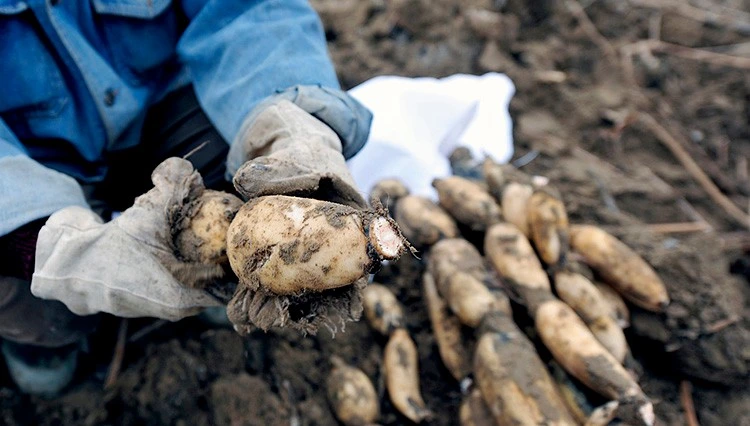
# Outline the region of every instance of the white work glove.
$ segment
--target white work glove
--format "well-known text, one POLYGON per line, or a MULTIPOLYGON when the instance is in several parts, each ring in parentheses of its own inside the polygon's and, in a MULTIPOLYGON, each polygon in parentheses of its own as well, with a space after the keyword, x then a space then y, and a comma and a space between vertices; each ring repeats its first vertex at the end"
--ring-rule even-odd
MULTIPOLYGON (((246 121, 230 149, 227 162, 228 172, 233 175, 233 183, 238 192, 248 198, 270 195, 287 195, 324 200, 347 205, 360 209, 368 206, 357 190, 342 154, 342 141, 332 128, 294 103, 282 98, 271 98, 256 108, 246 121)), ((360 291, 367 283, 361 280, 344 289, 329 293, 324 301, 312 302, 305 296, 278 296, 250 288, 241 282, 227 308, 228 316, 239 332, 246 333, 255 326, 265 329, 276 326, 287 327, 313 333, 323 324, 333 331, 348 321, 358 318, 361 311, 360 291)))
POLYGON ((280 99, 262 105, 260 110, 243 128, 230 150, 228 164, 242 164, 234 175, 233 182, 237 191, 248 198, 266 195, 290 195, 325 200, 360 208, 366 207, 366 203, 357 190, 342 154, 342 143, 336 133, 328 126, 288 100, 280 99))
POLYGON ((204 188, 201 176, 187 160, 169 157, 152 172, 153 189, 136 199, 134 205, 106 225, 93 211, 80 207, 68 207, 53 214, 39 233, 31 291, 37 297, 62 301, 73 313, 84 315, 104 312, 123 317, 156 317, 175 321, 199 313, 204 307, 219 306, 220 302, 204 291, 195 289, 188 280, 210 280, 222 275, 221 268, 189 263, 177 257, 173 248, 171 228, 174 224, 176 216, 184 206, 203 192, 204 188))

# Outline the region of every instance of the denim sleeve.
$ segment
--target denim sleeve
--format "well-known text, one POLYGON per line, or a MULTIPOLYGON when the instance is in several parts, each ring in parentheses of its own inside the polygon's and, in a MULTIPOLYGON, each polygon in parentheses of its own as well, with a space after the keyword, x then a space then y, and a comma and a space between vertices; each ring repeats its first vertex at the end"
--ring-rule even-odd
POLYGON ((29 157, 23 146, 0 118, 0 236, 4 235, 17 228, 34 220, 48 216, 65 207, 74 205, 88 207, 83 193, 77 182, 71 177, 43 166, 29 157))
POLYGON ((323 29, 317 14, 305 0, 202 0, 183 0, 183 7, 191 21, 178 45, 178 54, 189 70, 201 105, 217 129, 227 141, 233 141, 249 114, 258 103, 270 96, 281 94, 286 97, 307 98, 307 108, 299 102, 293 101, 332 127, 342 139, 345 154, 350 157, 360 149, 367 137, 371 117, 367 110, 341 90, 332 64, 328 55, 323 29), (330 104, 330 111, 339 111, 351 107, 348 118, 338 114, 314 114, 324 111, 326 102, 330 104), (320 90, 306 93, 305 87, 320 90))

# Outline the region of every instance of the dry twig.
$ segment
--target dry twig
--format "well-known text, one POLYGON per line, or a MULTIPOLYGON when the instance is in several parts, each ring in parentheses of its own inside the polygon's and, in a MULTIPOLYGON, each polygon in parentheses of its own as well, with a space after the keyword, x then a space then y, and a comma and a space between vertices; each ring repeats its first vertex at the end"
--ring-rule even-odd
MULTIPOLYGON (((680 142, 687 152, 701 168, 721 190, 723 192, 729 194, 747 194, 742 188, 740 183, 735 177, 731 176, 727 166, 719 165, 706 151, 701 145, 694 143, 685 137, 679 137, 680 142)), ((676 125, 674 121, 670 120, 665 120, 661 122, 665 129, 673 135, 681 136, 682 128, 676 125)), ((699 96, 696 92, 695 96, 699 96)))
POLYGON ((122 318, 120 324, 117 339, 112 359, 106 379, 104 383, 104 389, 107 390, 112 388, 117 381, 124 357, 128 324, 128 319, 122 318))
POLYGON ((641 122, 652 132, 661 143, 667 147, 688 172, 706 192, 712 200, 722 208, 727 214, 744 227, 750 228, 750 217, 741 209, 734 204, 730 199, 726 197, 687 152, 680 142, 674 137, 649 114, 642 112, 639 117, 641 122))
POLYGON ((534 77, 538 82, 548 84, 555 84, 564 83, 568 78, 567 74, 561 71, 553 70, 539 70, 534 72, 534 77))
POLYGON ((611 211, 616 213, 620 213, 620 209, 618 207, 615 199, 609 191, 607 187, 604 183, 600 176, 592 169, 588 169, 587 172, 588 176, 592 179, 598 189, 603 202, 606 208, 611 211))
POLYGON ((712 231, 711 226, 704 222, 677 222, 675 223, 671 223, 649 224, 645 226, 650 232, 658 234, 664 234, 687 233, 712 231))
POLYGON ((736 166, 736 175, 737 179, 743 181, 747 181, 749 176, 748 171, 748 160, 746 156, 741 156, 737 159, 736 166))
POLYGON ((593 23, 584 9, 578 2, 577 0, 565 0, 565 4, 570 13, 577 19, 582 29, 586 34, 597 46, 604 54, 609 62, 613 63, 617 61, 618 54, 616 50, 612 45, 599 31, 593 23))
POLYGON ((705 331, 709 334, 713 334, 718 332, 738 322, 741 319, 737 316, 733 316, 713 323, 705 327, 705 331))
POLYGON ((680 385, 680 397, 681 401, 685 414, 686 422, 687 426, 699 426, 694 406, 692 395, 692 386, 690 382, 686 380, 683 380, 680 385))
POLYGON ((719 238, 722 244, 722 250, 726 252, 732 251, 739 250, 745 251, 750 250, 750 232, 744 231, 740 231, 736 232, 731 232, 727 233, 719 234, 719 238))
POLYGON ((128 340, 128 343, 132 343, 137 341, 141 339, 167 324, 170 322, 166 320, 157 320, 150 324, 141 328, 138 331, 134 332, 128 340))
POLYGON ((701 23, 716 26, 724 27, 744 35, 750 34, 750 14, 737 10, 723 10, 720 12, 699 8, 689 4, 683 0, 628 0, 632 6, 654 9, 663 12, 671 12, 701 23))
POLYGON ((630 231, 643 230, 644 228, 650 232, 656 234, 667 234, 688 233, 712 231, 712 228, 707 223, 701 222, 676 222, 674 223, 666 223, 625 226, 616 226, 604 227, 604 229, 613 234, 624 234, 630 231))
MULTIPOLYGON (((641 40, 621 47, 621 51, 629 60, 634 54, 659 52, 673 55, 684 59, 743 69, 750 69, 750 58, 735 56, 708 50, 688 47, 653 39, 641 40)), ((633 68, 631 63, 630 68, 633 68)))
POLYGON ((677 204, 680 209, 687 215, 691 218, 693 222, 699 223, 703 224, 707 231, 708 230, 713 231, 713 227, 684 197, 677 198, 677 204))

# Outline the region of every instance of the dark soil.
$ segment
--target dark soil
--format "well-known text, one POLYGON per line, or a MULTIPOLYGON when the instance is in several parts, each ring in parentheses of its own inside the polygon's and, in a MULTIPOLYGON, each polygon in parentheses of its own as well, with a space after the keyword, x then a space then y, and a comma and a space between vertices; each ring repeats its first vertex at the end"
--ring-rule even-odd
MULTIPOLYGON (((643 8, 618 0, 582 1, 587 15, 604 38, 600 44, 566 1, 531 0, 312 0, 323 16, 332 55, 347 88, 379 74, 438 77, 458 73, 505 72, 518 87, 510 109, 515 123, 516 160, 523 159, 522 171, 547 176, 561 192, 573 223, 597 223, 612 231, 648 260, 664 280, 673 302, 664 314, 657 315, 633 308, 633 326, 626 331, 646 394, 653 398, 660 425, 686 425, 680 393, 681 382, 689 382, 700 425, 750 425, 750 287, 744 276, 729 274, 732 263, 736 272, 748 273, 750 261, 741 250, 750 246, 746 230, 719 207, 635 114, 646 111, 677 138, 725 194, 745 211, 750 193, 747 158, 750 153, 750 75, 746 70, 659 53, 639 53, 628 60, 606 52, 651 37, 690 47, 730 46, 718 49, 740 55, 749 33, 726 22, 703 23, 669 9, 643 8), (653 233, 644 224, 691 222, 705 222, 707 232, 653 233)), ((289 330, 254 332, 243 339, 230 329, 213 328, 196 318, 165 325, 127 345, 123 368, 113 389, 102 390, 119 320, 109 317, 93 340, 88 352, 82 356, 77 382, 60 398, 47 400, 21 395, 4 372, 0 373, 0 424, 133 424, 336 425, 323 389, 331 354, 364 370, 382 394, 381 425, 407 424, 407 420, 397 414, 383 393, 381 366, 385 339, 369 330, 364 322, 351 323, 333 338, 324 330, 316 337, 289 330)), ((455 425, 462 392, 439 358, 417 280, 424 265, 409 255, 381 270, 376 279, 389 285, 406 307, 407 327, 418 347, 423 395, 437 425, 455 425)), ((748 0, 695 0, 690 3, 733 16, 734 22, 747 19, 748 0)), ((130 321, 130 337, 152 322, 146 320, 130 321)), ((521 329, 526 329, 522 314, 517 312, 521 329)), ((668 1, 640 2, 667 5, 668 1)))

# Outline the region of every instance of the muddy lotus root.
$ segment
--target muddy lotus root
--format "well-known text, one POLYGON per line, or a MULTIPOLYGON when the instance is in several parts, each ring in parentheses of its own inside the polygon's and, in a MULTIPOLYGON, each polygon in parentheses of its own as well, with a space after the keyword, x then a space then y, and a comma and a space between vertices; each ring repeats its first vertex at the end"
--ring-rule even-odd
POLYGON ((184 219, 185 227, 175 237, 175 244, 180 255, 187 260, 197 262, 222 264, 227 262, 226 243, 226 234, 230 224, 236 213, 242 205, 242 201, 234 195, 219 191, 207 190, 189 206, 190 212, 184 219))
POLYGON ((394 212, 394 217, 404 234, 412 244, 418 247, 424 247, 432 245, 444 238, 455 238, 459 236, 459 231, 455 222, 451 216, 440 207, 427 198, 413 195, 409 195, 399 199, 394 212))
POLYGON ((517 326, 508 312, 496 311, 488 314, 483 322, 474 354, 474 377, 486 404, 497 425, 542 425, 571 426, 575 424, 556 389, 553 381, 531 342, 517 326))
POLYGON ((622 329, 610 314, 610 306, 596 286, 583 275, 567 271, 559 271, 554 274, 555 288, 559 298, 571 307, 589 327, 592 332, 599 342, 622 364, 629 350, 625 336, 622 329))
POLYGON ((474 181, 455 176, 451 176, 443 179, 435 179, 432 184, 438 192, 439 204, 459 222, 476 231, 483 231, 493 224, 501 220, 500 208, 496 201, 482 185, 474 181))
POLYGON ((328 400, 337 418, 344 424, 348 426, 363 426, 374 423, 379 416, 379 401, 376 390, 369 378, 362 370, 347 364, 341 359, 335 356, 331 360, 333 367, 326 382, 328 400))
POLYGON ((456 381, 463 381, 471 372, 469 349, 462 333, 462 326, 460 320, 451 313, 448 306, 438 293, 434 279, 430 273, 424 273, 423 278, 423 295, 432 327, 433 334, 443 363, 456 381))
POLYGON ((571 247, 583 257, 584 261, 602 276, 604 280, 619 292, 627 299, 641 308, 656 312, 663 311, 668 304, 670 299, 665 286, 658 275, 653 269, 643 258, 622 242, 599 227, 588 225, 576 225, 571 228, 571 247))
POLYGON ((232 220, 242 204, 241 200, 232 194, 211 190, 205 190, 199 197, 177 210, 169 212, 173 248, 177 257, 185 262, 171 271, 180 282, 187 286, 195 288, 206 288, 225 275, 224 267, 228 262, 227 253, 226 234, 232 220))
POLYGON ((571 375, 601 395, 616 401, 627 408, 619 415, 632 425, 653 425, 655 417, 652 404, 634 379, 597 339, 573 310, 564 302, 550 298, 539 306, 534 315, 536 329, 542 342, 550 351, 557 362, 571 375))
POLYGON ((363 291, 363 303, 365 316, 372 329, 385 336, 389 336, 391 332, 405 326, 405 317, 403 308, 393 292, 387 287, 383 285, 375 283, 370 283, 363 291))
POLYGON ((548 187, 543 187, 535 191, 528 200, 528 222, 531 239, 534 243, 540 258, 548 265, 554 265, 565 262, 569 239, 568 232, 569 224, 566 209, 559 195, 548 187))
POLYGON ((285 196, 267 196, 253 199, 241 207, 229 228, 227 238, 229 263, 239 279, 237 291, 228 306, 228 316, 239 332, 247 332, 254 326, 266 329, 275 326, 288 326, 308 332, 315 332, 321 324, 333 330, 343 326, 345 321, 357 319, 362 311, 360 291, 366 283, 366 276, 376 269, 384 259, 390 260, 398 258, 409 246, 394 221, 381 212, 370 210, 358 210, 348 206, 323 201, 285 196))
POLYGON ((396 409, 415 424, 432 418, 432 413, 426 406, 421 393, 419 376, 418 355, 416 345, 405 329, 401 328, 392 332, 385 348, 383 362, 386 388, 391 401, 396 409))
POLYGON ((397 201, 403 197, 409 195, 409 191, 403 182, 397 179, 383 179, 375 184, 370 193, 371 204, 378 202, 390 211, 393 211, 397 201))

